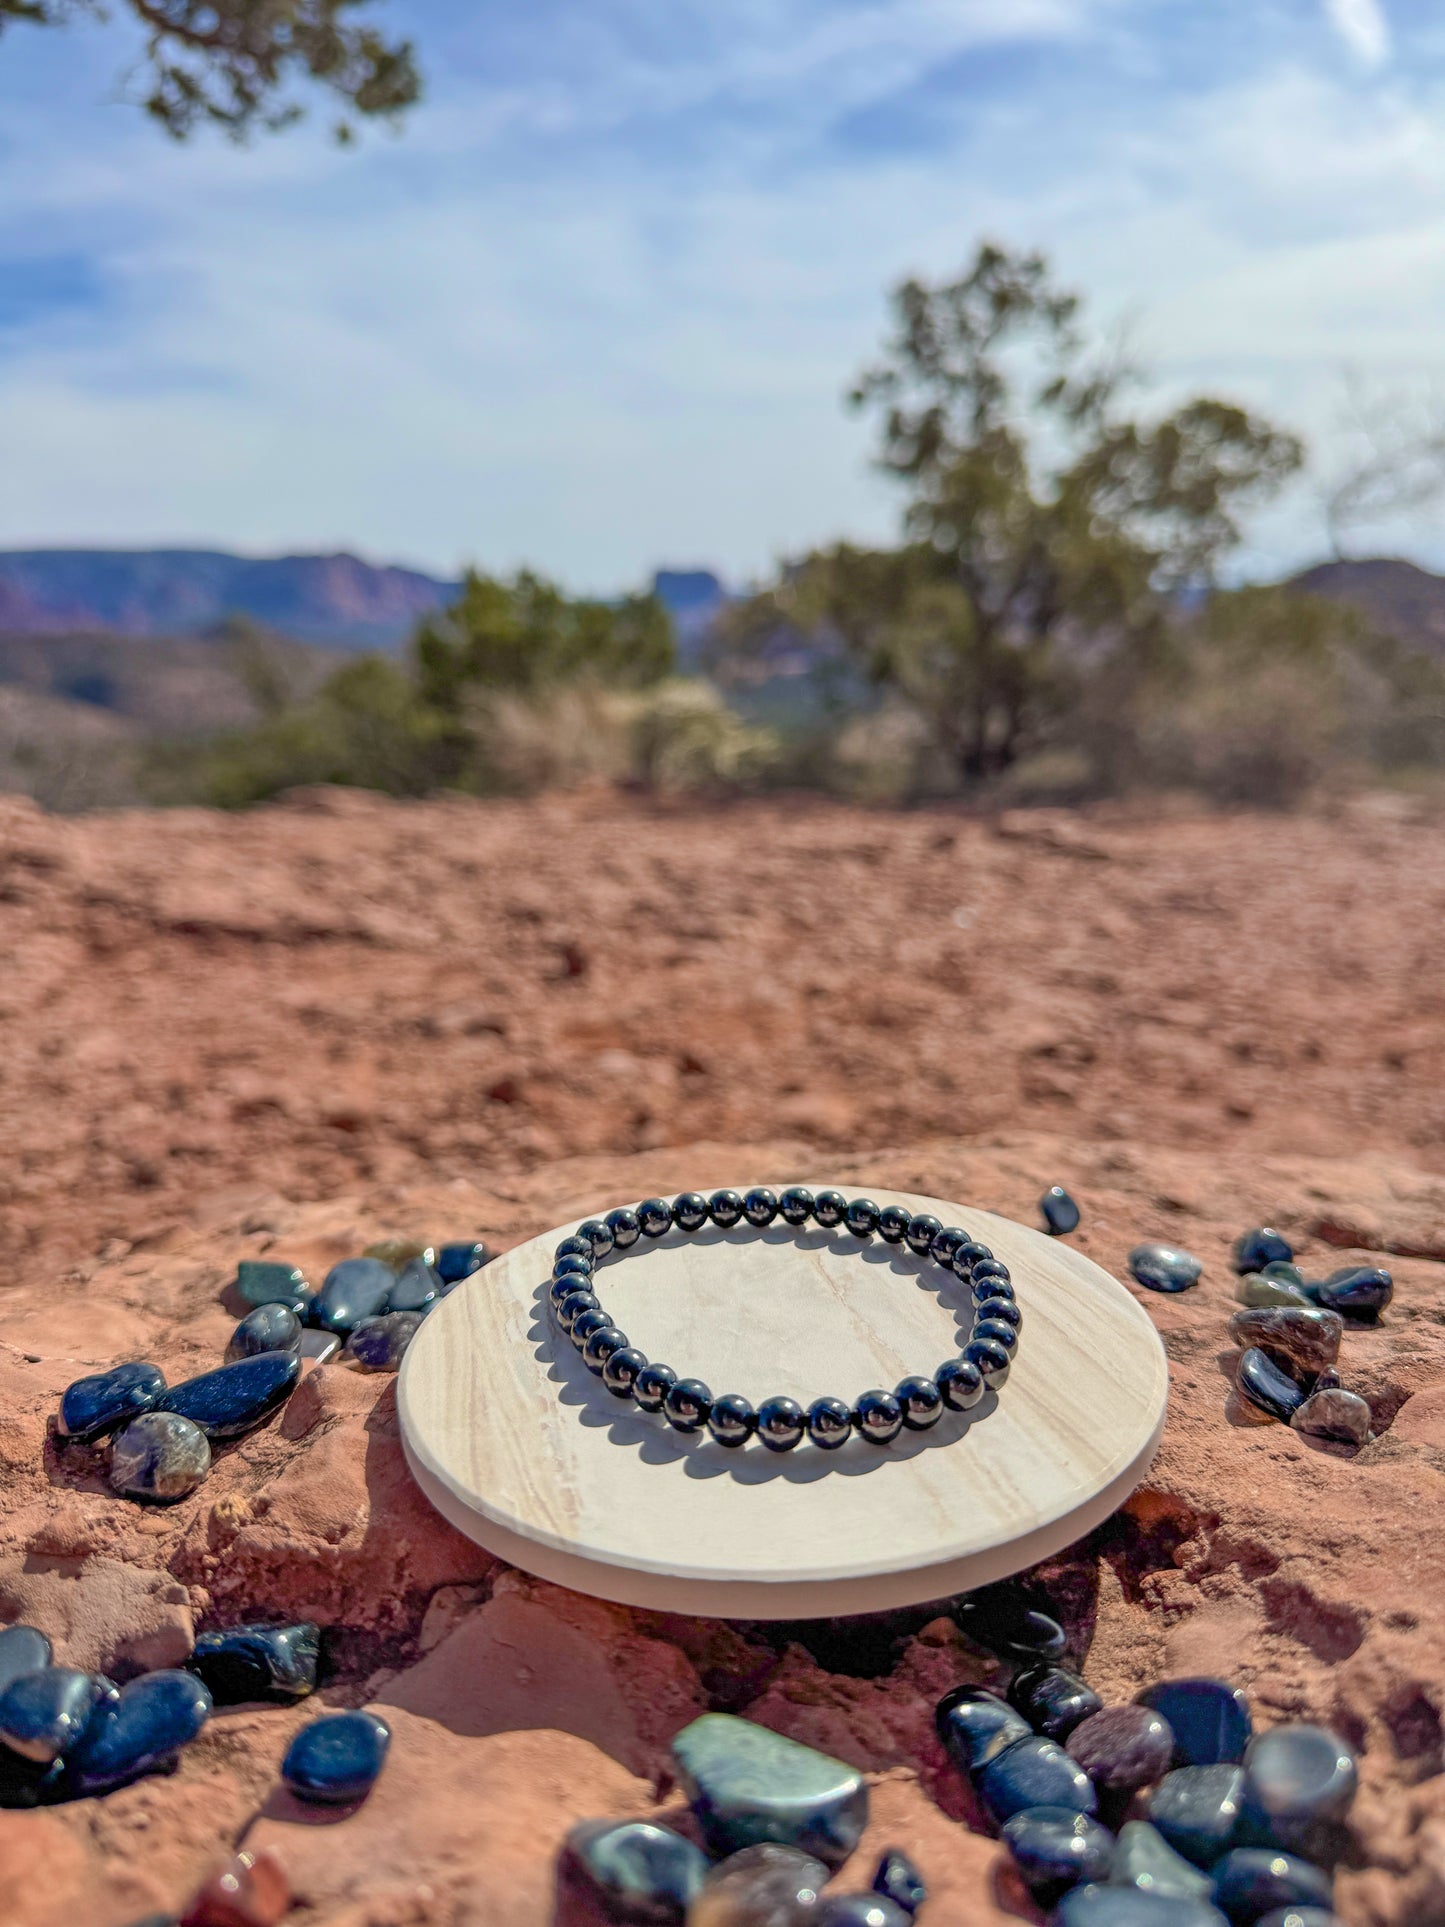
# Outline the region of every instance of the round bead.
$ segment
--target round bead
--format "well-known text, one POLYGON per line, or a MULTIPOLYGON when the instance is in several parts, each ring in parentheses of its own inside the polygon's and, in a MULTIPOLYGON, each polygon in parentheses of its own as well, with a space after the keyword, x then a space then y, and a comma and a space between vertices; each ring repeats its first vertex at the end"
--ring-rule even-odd
POLYGON ((672 1207, 668 1201, 660 1198, 650 1198, 638 1205, 636 1212, 642 1234, 650 1238, 660 1238, 673 1227, 672 1207))
POLYGON ((935 1374, 935 1381, 944 1402, 953 1410, 967 1410, 979 1402, 985 1390, 983 1374, 974 1362, 966 1358, 956 1358, 943 1364, 935 1374))
POLYGON ((591 1277, 594 1267, 590 1258, 585 1258, 575 1253, 567 1253, 556 1258, 553 1267, 553 1277, 559 1277, 572 1274, 579 1274, 584 1277, 591 1277))
POLYGON ((791 1450, 801 1441, 805 1430, 805 1415, 800 1405, 793 1399, 781 1396, 764 1399, 757 1412, 757 1431, 759 1439, 768 1449, 778 1452, 791 1450))
POLYGON ((1016 1303, 1011 1299, 991 1295, 976 1302, 976 1317, 981 1322, 991 1320, 1007 1324, 1017 1330, 1022 1326, 1022 1315, 1016 1303))
POLYGON ((800 1226, 806 1223, 812 1214, 814 1201, 812 1192, 804 1186, 787 1188, 781 1195, 779 1201, 779 1213, 789 1225, 800 1226))
POLYGON ((629 1342, 625 1334, 615 1325, 606 1323, 600 1327, 595 1328, 587 1337, 582 1348, 583 1363, 592 1371, 600 1376, 607 1361, 615 1352, 628 1348, 629 1342))
POLYGON ((964 1348, 963 1357, 978 1367, 988 1387, 995 1389, 1002 1385, 1008 1376, 1010 1365, 1010 1355, 1004 1348, 991 1340, 973 1340, 964 1348))
POLYGON ((905 1208, 897 1205, 886 1205, 879 1210, 877 1228, 879 1233, 887 1242, 895 1244, 902 1242, 906 1234, 910 1220, 909 1214, 905 1208))
POLYGON ((968 1242, 968 1234, 959 1227, 945 1227, 938 1232, 933 1239, 930 1248, 930 1256, 941 1265, 951 1268, 953 1253, 962 1245, 968 1242))
POLYGON ((969 1240, 958 1248, 954 1255, 955 1268, 965 1267, 970 1270, 978 1264, 992 1259, 994 1255, 991 1248, 976 1240, 969 1240))
POLYGON ((975 1303, 979 1303, 986 1299, 1002 1299, 1012 1302, 1016 1301, 1016 1291, 1011 1282, 994 1277, 989 1277, 982 1280, 975 1280, 972 1287, 975 1303))
POLYGON ((673 1201, 672 1212, 674 1222, 683 1232, 694 1233, 708 1221, 708 1207, 706 1198, 698 1192, 687 1192, 680 1195, 673 1201))
POLYGON ((553 1259, 559 1259, 566 1256, 579 1256, 586 1259, 590 1270, 593 1259, 593 1250, 590 1241, 575 1234, 562 1240, 556 1248, 553 1259))
POLYGON ((842 1223, 846 1213, 848 1202, 842 1193, 834 1189, 826 1189, 816 1194, 814 1199, 813 1212, 816 1222, 825 1228, 831 1229, 842 1223))
POLYGON ((779 1211, 779 1200, 772 1191, 764 1187, 749 1189, 743 1200, 743 1214, 749 1224, 759 1229, 771 1224, 779 1211))
POLYGON ((988 1279, 1006 1283, 1010 1282, 1011 1276, 1009 1269, 999 1260, 991 1256, 972 1264, 969 1272, 973 1283, 976 1287, 988 1279))
POLYGON ((612 1231, 607 1223, 598 1219, 589 1219, 579 1226, 575 1236, 587 1240, 591 1247, 594 1258, 600 1259, 608 1255, 612 1250, 614 1241, 612 1231))
POLYGON ((903 1423, 909 1430, 926 1430, 935 1424, 942 1415, 943 1403, 941 1392, 933 1379, 918 1374, 900 1380, 894 1394, 902 1410, 903 1423))
POLYGON ((930 1253, 933 1240, 943 1228, 940 1220, 930 1214, 920 1214, 910 1218, 904 1236, 908 1246, 917 1256, 926 1256, 930 1253))
POLYGON ((655 1413, 662 1412, 667 1394, 678 1381, 676 1372, 666 1364, 654 1362, 646 1365, 638 1374, 633 1387, 633 1397, 638 1406, 645 1411, 655 1413))
POLYGON ((614 1246, 618 1250, 625 1250, 637 1242, 641 1234, 640 1220, 636 1211, 626 1207, 618 1207, 607 1214, 605 1222, 612 1233, 614 1246))
POLYGON ((586 1309, 576 1316, 570 1329, 570 1336, 579 1353, 592 1333, 611 1324, 607 1314, 599 1308, 595 1310, 586 1309))
POLYGON ((847 1228, 856 1238, 867 1239, 877 1231, 880 1207, 871 1199, 863 1197, 850 1201, 845 1209, 844 1220, 847 1228))
POLYGON ((809 1406, 806 1416, 808 1434, 812 1444, 824 1450, 836 1450, 846 1443, 851 1433, 851 1420, 848 1407, 843 1401, 832 1397, 820 1397, 809 1406))
POLYGON ((738 1394, 724 1394, 714 1401, 707 1420, 708 1429, 717 1444, 730 1448, 742 1447, 757 1428, 758 1416, 750 1401, 738 1394))
POLYGON ((975 1324, 972 1336, 974 1342, 989 1342, 1000 1346, 1011 1356, 1016 1350, 1018 1343, 1018 1331, 1014 1326, 1002 1320, 982 1319, 975 1324))
POLYGON ((714 1191, 708 1201, 708 1213, 713 1223, 724 1229, 734 1227, 740 1220, 743 1213, 743 1199, 737 1191, 729 1189, 714 1191))
POLYGON ((894 1394, 877 1388, 861 1394, 851 1415, 851 1421, 862 1438, 875 1445, 886 1445, 896 1438, 903 1425, 903 1409, 894 1394))
POLYGON ((576 1319, 585 1312, 602 1309, 595 1294, 588 1290, 575 1290, 566 1296, 557 1310, 558 1321, 564 1331, 570 1334, 576 1319))
POLYGON ((602 1371, 603 1382, 609 1392, 620 1398, 628 1398, 632 1395, 637 1378, 647 1364, 645 1354, 635 1347, 625 1346, 615 1351, 606 1359, 602 1371))
POLYGON ((559 1306, 573 1292, 580 1290, 591 1290, 594 1282, 591 1274, 565 1274, 550 1281, 549 1296, 553 1306, 559 1306))
POLYGON ((706 1424, 713 1403, 710 1389, 699 1379, 678 1379, 667 1390, 662 1409, 668 1421, 676 1430, 686 1433, 695 1432, 706 1424))

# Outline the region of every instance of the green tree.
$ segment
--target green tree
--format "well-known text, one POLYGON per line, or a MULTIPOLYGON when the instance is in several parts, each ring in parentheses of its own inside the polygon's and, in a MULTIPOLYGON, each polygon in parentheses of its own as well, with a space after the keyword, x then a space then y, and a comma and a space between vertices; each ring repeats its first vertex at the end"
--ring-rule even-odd
MULTIPOLYGON (((355 17, 371 0, 117 0, 117 6, 134 18, 144 34, 140 104, 171 136, 182 140, 207 123, 240 140, 257 128, 272 132, 293 123, 305 112, 295 88, 314 83, 342 105, 337 137, 350 140, 357 118, 395 118, 417 101, 421 84, 411 42, 390 39, 355 17)), ((64 25, 83 18, 106 19, 111 9, 101 0, 0 0, 0 32, 19 21, 42 26, 64 25)))

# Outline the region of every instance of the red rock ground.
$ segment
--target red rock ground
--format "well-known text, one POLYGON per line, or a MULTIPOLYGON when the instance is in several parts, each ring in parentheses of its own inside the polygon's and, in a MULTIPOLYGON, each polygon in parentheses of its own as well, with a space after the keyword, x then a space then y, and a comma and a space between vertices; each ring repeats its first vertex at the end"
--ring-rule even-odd
POLYGON ((1044 1182, 1066 1181, 1086 1208, 1078 1245, 1116 1272, 1140 1237, 1169 1236, 1207 1261, 1196 1293, 1146 1300, 1173 1360, 1172 1414, 1157 1468, 1124 1512, 1042 1573, 1089 1679, 1114 1699, 1167 1672, 1220 1669, 1249 1688, 1262 1717, 1327 1720, 1362 1750, 1363 1789, 1339 1894, 1349 1927, 1438 1927, 1445 1918, 1445 1181, 1444 829, 1379 801, 1324 819, 891 816, 792 802, 663 812, 603 794, 496 806, 311 794, 238 819, 191 813, 59 820, 0 804, 0 1178, 6 1258, 0 1311, 0 1614, 45 1624, 65 1658, 126 1673, 180 1658, 195 1626, 268 1613, 315 1616, 334 1629, 331 1704, 377 1703, 396 1730, 388 1771, 356 1816, 322 1824, 275 1793, 275 1764, 306 1708, 220 1713, 173 1777, 43 1813, 0 1813, 0 1918, 33 1927, 113 1927, 183 1901, 237 1841, 274 1847, 291 1875, 299 1927, 584 1927, 587 1909, 553 1879, 555 1844, 576 1817, 672 1811, 666 1739, 706 1705, 737 1710, 862 1764, 874 1777, 874 1826, 842 1884, 864 1884, 868 1854, 891 1842, 914 1852, 934 1889, 926 1927, 1028 1919, 931 1733, 931 1704, 950 1684, 991 1674, 937 1612, 782 1629, 645 1616, 585 1600, 498 1566, 424 1508, 402 1465, 391 1384, 328 1365, 179 1507, 148 1513, 112 1498, 96 1465, 57 1457, 45 1424, 66 1381, 116 1357, 150 1355, 174 1375, 216 1359, 235 1315, 221 1301, 237 1257, 274 1251, 315 1268, 381 1234, 483 1235, 503 1246, 616 1197, 804 1168, 979 1202, 1026 1219, 1044 1182), (1352 1459, 1227 1404, 1228 1242, 1260 1220, 1291 1234, 1312 1269, 1358 1253, 1393 1265, 1398 1301, 1380 1331, 1346 1337, 1345 1378, 1373 1400, 1379 1438, 1352 1459))

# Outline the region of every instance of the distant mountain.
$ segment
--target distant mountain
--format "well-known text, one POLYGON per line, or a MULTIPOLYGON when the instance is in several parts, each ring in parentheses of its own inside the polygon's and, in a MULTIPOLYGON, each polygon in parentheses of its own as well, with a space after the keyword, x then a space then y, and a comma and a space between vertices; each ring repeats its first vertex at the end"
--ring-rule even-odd
POLYGON ((1425 653, 1445 657, 1445 578, 1403 559, 1377 558, 1321 564, 1297 576, 1290 586, 1353 605, 1380 630, 1425 653))
POLYGON ((685 668, 695 668, 715 618, 734 598, 715 573, 704 569, 683 570, 659 569, 653 577, 652 592, 670 613, 676 634, 679 659, 685 668))

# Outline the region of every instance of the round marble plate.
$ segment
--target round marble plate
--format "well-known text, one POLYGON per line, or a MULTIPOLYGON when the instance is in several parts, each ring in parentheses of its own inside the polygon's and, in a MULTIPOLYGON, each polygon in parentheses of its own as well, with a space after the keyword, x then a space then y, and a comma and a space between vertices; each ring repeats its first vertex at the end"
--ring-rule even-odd
MULTIPOLYGON (((1119 1506, 1148 1470, 1164 1427, 1167 1360, 1149 1317, 1118 1282, 1064 1243, 970 1206, 878 1190, 869 1194, 967 1227, 1009 1265, 1024 1318, 1023 1341, 1008 1382, 974 1409, 879 1450, 855 1438, 837 1452, 721 1448, 705 1434, 683 1435, 610 1394, 553 1325, 546 1300, 553 1248, 576 1224, 563 1225, 497 1259, 454 1291, 425 1320, 404 1359, 397 1395, 409 1466, 427 1499, 460 1530, 510 1563, 583 1593, 644 1607, 726 1617, 793 1618, 870 1611, 944 1597, 1010 1574, 1071 1543, 1119 1506)), ((641 1350, 724 1393, 854 1397, 937 1365, 958 1351, 956 1316, 970 1317, 968 1290, 899 1246, 782 1225, 645 1240, 599 1268, 601 1302, 641 1350)))

